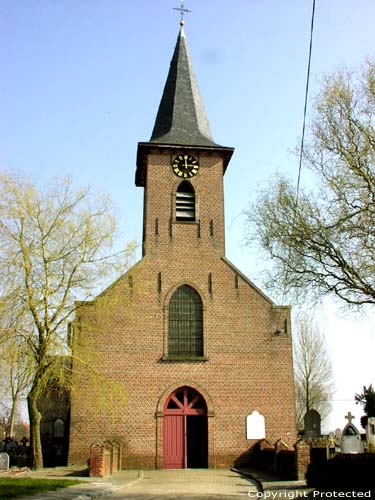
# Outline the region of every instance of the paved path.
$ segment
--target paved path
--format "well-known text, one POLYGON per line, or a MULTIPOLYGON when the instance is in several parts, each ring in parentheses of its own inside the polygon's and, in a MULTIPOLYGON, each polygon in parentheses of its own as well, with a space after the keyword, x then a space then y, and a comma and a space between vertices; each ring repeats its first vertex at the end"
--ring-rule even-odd
POLYGON ((101 497, 105 500, 117 500, 121 499, 128 500, 232 500, 236 500, 252 498, 256 498, 256 494, 257 490, 254 483, 229 470, 215 470, 211 469, 199 470, 188 469, 186 470, 161 470, 145 471, 140 476, 138 481, 124 486, 107 495, 101 497))
MULTIPOLYGON (((227 469, 188 469, 186 470, 149 470, 145 471, 127 470, 120 471, 112 477, 106 479, 94 478, 82 478, 85 482, 79 485, 70 487, 53 492, 43 493, 21 498, 18 500, 91 500, 96 499, 113 500, 238 500, 252 498, 257 498, 257 489, 254 482, 243 478, 238 474, 227 469)), ((67 468, 59 469, 46 469, 36 472, 30 471, 23 476, 38 478, 57 478, 66 477, 67 468)), ((2 496, 0 491, 0 500, 2 496)))

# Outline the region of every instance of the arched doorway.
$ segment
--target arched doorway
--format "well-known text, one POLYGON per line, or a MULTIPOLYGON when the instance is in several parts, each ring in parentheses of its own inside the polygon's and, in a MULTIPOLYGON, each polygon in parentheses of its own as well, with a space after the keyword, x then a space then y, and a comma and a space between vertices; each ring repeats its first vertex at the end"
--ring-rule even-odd
POLYGON ((203 397, 195 389, 185 386, 174 391, 167 399, 164 406, 164 448, 163 452, 165 469, 196 468, 207 468, 208 464, 207 406, 203 397))

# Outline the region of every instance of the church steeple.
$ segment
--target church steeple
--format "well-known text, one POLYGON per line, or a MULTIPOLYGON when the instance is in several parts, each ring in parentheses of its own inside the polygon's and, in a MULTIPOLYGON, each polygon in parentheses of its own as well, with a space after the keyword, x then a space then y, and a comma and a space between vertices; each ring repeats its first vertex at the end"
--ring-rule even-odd
MULTIPOLYGON (((222 174, 225 172, 234 150, 217 144, 213 140, 209 124, 192 65, 184 31, 184 23, 183 18, 180 22, 180 30, 171 62, 170 67, 150 141, 138 143, 136 176, 135 181, 137 186, 146 186, 149 156, 157 151, 171 155, 184 150, 189 150, 189 154, 197 156, 201 153, 220 155, 223 161, 222 174)), ((181 6, 181 12, 189 12, 181 6)))
POLYGON ((177 41, 156 119, 150 142, 161 144, 171 144, 205 146, 218 146, 213 140, 209 124, 192 65, 182 22, 177 41))

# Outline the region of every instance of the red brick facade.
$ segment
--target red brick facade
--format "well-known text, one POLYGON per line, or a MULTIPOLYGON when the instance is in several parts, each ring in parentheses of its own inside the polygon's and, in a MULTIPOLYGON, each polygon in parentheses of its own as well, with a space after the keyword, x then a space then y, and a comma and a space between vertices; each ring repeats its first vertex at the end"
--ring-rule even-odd
POLYGON ((290 313, 290 307, 276 306, 225 258, 224 225, 223 158, 221 152, 202 148, 198 151, 187 146, 182 149, 200 160, 200 170, 190 181, 195 191, 196 222, 176 222, 175 211, 176 190, 181 180, 172 172, 171 163, 178 150, 161 146, 147 152, 144 213, 144 254, 143 259, 94 301, 81 308, 75 322, 74 357, 87 359, 91 367, 85 372, 79 362, 74 365, 76 389, 72 394, 69 463, 83 463, 89 458, 91 443, 98 439, 104 440, 119 439, 123 446, 123 467, 163 467, 163 419, 164 403, 172 392, 182 386, 192 387, 202 395, 207 405, 208 433, 208 467, 228 466, 251 445, 246 438, 246 416, 256 409, 265 417, 266 437, 271 443, 281 438, 290 445, 296 440, 290 313), (168 360, 168 304, 174 291, 184 283, 194 288, 202 298, 204 352, 201 358, 187 360, 168 360), (93 366, 103 377, 89 374, 93 366))

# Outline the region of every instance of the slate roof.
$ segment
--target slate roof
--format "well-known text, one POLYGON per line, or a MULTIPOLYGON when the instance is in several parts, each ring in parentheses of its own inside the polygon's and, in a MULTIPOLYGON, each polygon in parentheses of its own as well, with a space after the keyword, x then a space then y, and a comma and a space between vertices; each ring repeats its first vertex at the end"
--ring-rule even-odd
POLYGON ((213 140, 209 124, 192 65, 183 26, 181 26, 161 100, 150 142, 161 144, 172 144, 206 146, 218 146, 213 140))

